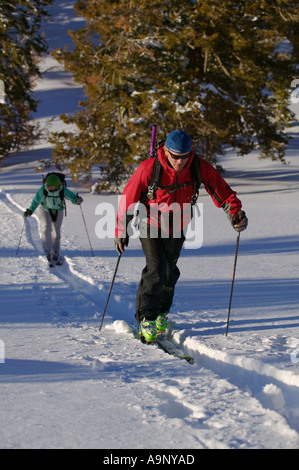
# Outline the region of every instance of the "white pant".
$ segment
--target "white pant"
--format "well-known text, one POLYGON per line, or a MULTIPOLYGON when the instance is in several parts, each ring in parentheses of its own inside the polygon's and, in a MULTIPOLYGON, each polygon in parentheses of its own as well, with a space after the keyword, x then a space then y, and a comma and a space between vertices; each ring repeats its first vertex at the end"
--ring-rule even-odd
POLYGON ((43 248, 46 253, 56 252, 59 253, 60 249, 61 227, 64 215, 64 210, 58 212, 56 222, 53 221, 49 212, 40 207, 40 216, 41 232, 41 236, 43 248))

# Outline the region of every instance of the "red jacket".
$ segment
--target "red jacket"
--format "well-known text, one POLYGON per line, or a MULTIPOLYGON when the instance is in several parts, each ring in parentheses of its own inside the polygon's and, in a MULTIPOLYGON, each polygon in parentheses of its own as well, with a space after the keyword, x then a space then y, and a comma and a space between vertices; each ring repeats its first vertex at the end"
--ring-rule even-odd
MULTIPOLYGON (((146 192, 151 179, 155 158, 149 158, 141 163, 126 185, 120 200, 117 217, 117 225, 115 233, 119 238, 126 237, 126 230, 124 221, 128 208, 131 214, 132 209, 135 204, 140 201, 142 193, 146 192)), ((215 168, 205 160, 200 159, 202 182, 206 190, 211 196, 216 206, 221 207, 228 203, 229 211, 234 217, 242 207, 241 201, 236 197, 236 193, 230 187, 215 168)), ((144 203, 147 208, 147 212, 149 215, 151 206, 156 208, 159 204, 159 212, 169 212, 170 205, 173 213, 179 213, 182 218, 182 228, 186 227, 190 221, 190 217, 184 217, 184 214, 192 214, 185 209, 191 204, 190 199, 194 193, 193 185, 191 184, 169 193, 164 189, 158 189, 156 192, 156 198, 151 200, 147 198, 144 203)), ((163 146, 158 148, 158 157, 163 167, 163 176, 160 185, 165 186, 184 183, 192 181, 190 167, 194 154, 189 158, 184 168, 179 172, 173 169, 168 163, 163 146)), ((155 216, 151 216, 148 223, 155 225, 160 223, 155 216)), ((157 209, 151 211, 157 215, 157 209)))

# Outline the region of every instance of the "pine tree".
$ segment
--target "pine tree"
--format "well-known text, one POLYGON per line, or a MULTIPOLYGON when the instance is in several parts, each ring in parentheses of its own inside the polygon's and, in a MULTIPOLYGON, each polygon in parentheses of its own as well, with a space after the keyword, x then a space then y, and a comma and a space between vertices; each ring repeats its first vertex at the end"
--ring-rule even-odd
POLYGON ((72 131, 54 134, 52 140, 55 144, 54 161, 69 167, 76 179, 89 178, 93 167, 98 166, 101 170, 101 188, 108 188, 113 184, 117 186, 136 164, 148 156, 151 123, 157 123, 160 139, 176 128, 186 129, 204 158, 215 161, 228 145, 244 156, 258 147, 261 156, 283 161, 288 138, 284 132, 293 117, 288 108, 289 89, 291 81, 296 76, 290 40, 295 42, 299 16, 297 2, 284 0, 268 1, 253 0, 165 1, 125 0, 99 2, 94 0, 78 0, 75 9, 87 20, 84 28, 71 33, 75 50, 60 49, 54 54, 74 76, 75 81, 83 85, 87 100, 80 103, 83 108, 72 116, 61 116, 64 122, 75 125, 76 132, 72 131))
POLYGON ((33 137, 33 127, 29 122, 31 112, 36 111, 37 102, 32 95, 33 80, 40 75, 37 62, 40 55, 47 51, 47 45, 40 30, 42 19, 47 16, 46 6, 51 4, 53 0, 6 0, 0 4, 0 44, 1 48, 0 63, 0 81, 4 90, 4 98, 0 104, 0 156, 4 157, 10 151, 30 142, 33 137))

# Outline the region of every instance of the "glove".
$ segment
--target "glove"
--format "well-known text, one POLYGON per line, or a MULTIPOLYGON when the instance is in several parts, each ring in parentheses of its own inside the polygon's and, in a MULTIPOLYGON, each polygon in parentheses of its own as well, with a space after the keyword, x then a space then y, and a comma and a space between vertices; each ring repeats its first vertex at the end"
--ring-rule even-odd
POLYGON ((76 199, 75 201, 77 205, 81 205, 83 201, 83 198, 78 195, 77 194, 76 199))
POLYGON ((244 231, 247 227, 248 223, 248 220, 244 211, 240 210, 242 211, 238 211, 237 215, 233 218, 232 217, 232 222, 231 222, 234 229, 238 232, 244 231))
POLYGON ((32 215, 33 212, 29 209, 25 209, 27 210, 23 213, 23 217, 26 218, 32 215))
POLYGON ((116 251, 120 254, 125 251, 125 246, 128 246, 129 241, 129 237, 128 236, 124 238, 120 238, 116 236, 115 236, 114 240, 114 244, 116 251))

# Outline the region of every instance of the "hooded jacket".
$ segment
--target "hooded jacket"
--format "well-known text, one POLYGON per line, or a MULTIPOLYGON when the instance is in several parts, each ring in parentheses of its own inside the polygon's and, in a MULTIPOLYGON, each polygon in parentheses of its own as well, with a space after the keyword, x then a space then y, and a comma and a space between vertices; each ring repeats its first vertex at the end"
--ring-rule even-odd
MULTIPOLYGON (((37 192, 30 205, 29 210, 33 213, 40 204, 45 211, 55 210, 60 211, 64 209, 64 201, 62 200, 60 195, 61 187, 62 186, 58 187, 56 191, 47 191, 47 197, 45 194, 45 185, 43 185, 37 192)), ((68 189, 64 187, 64 197, 69 200, 76 205, 77 195, 68 189)))
MULTIPOLYGON (((160 184, 161 188, 157 189, 154 200, 146 198, 144 205, 146 209, 146 214, 149 224, 157 226, 161 229, 161 215, 171 213, 174 218, 180 217, 181 222, 175 226, 183 229, 187 226, 191 219, 191 199, 194 193, 194 189, 192 184, 190 184, 172 191, 163 188, 163 186, 178 185, 191 182, 192 178, 190 167, 193 158, 196 158, 193 151, 186 164, 182 170, 178 172, 169 164, 164 149, 164 145, 160 145, 157 152, 158 158, 163 167, 163 172, 162 179, 160 184)), ((117 217, 117 224, 115 235, 120 238, 125 238, 127 233, 126 224, 126 217, 128 213, 132 214, 133 208, 140 200, 143 193, 147 191, 151 179, 155 158, 151 158, 142 162, 130 179, 125 187, 120 200, 117 217)), ((202 182, 207 192, 211 197, 217 208, 221 207, 234 218, 242 206, 241 201, 237 198, 236 193, 230 187, 219 173, 211 164, 200 158, 201 174, 202 182)))

